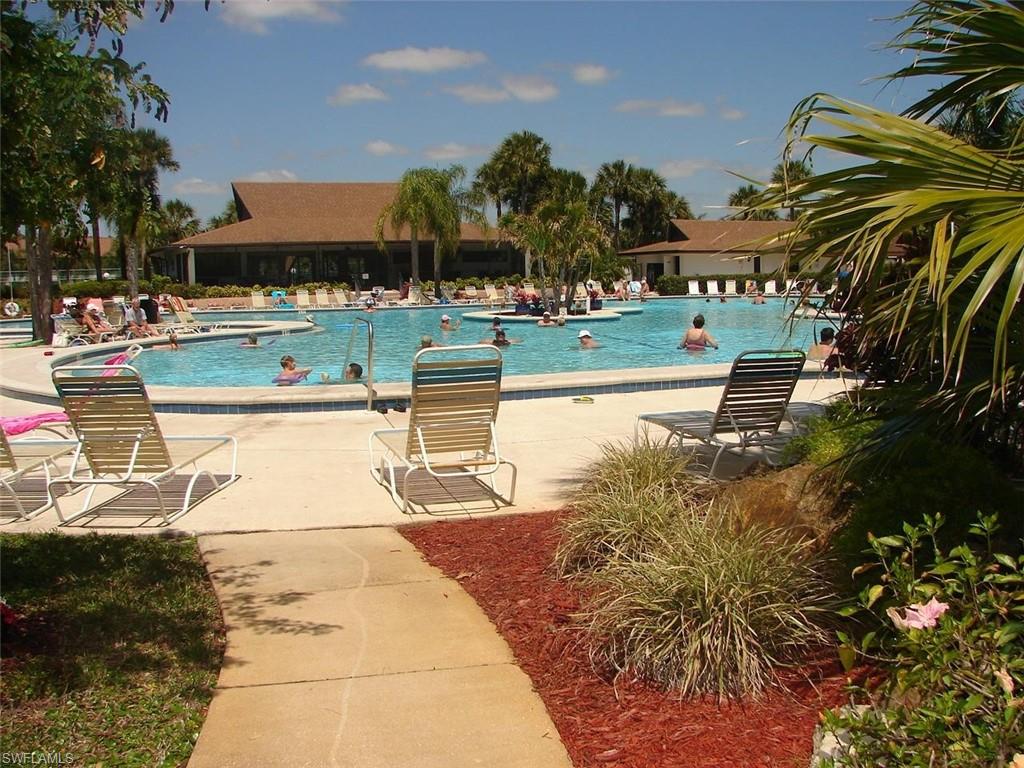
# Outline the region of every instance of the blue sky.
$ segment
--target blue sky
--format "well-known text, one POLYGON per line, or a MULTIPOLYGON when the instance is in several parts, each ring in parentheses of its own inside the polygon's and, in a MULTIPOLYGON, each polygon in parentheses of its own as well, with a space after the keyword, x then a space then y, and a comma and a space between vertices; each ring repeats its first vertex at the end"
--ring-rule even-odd
MULTIPOLYGON (((553 163, 592 175, 600 164, 620 158, 659 170, 698 213, 719 219, 728 194, 742 183, 726 170, 764 179, 779 157, 785 120, 798 100, 818 90, 899 111, 921 93, 923 83, 884 84, 870 80, 903 64, 899 52, 879 50, 897 31, 886 19, 906 8, 906 3, 848 2, 462 2, 314 2, 307 0, 229 0, 204 11, 202 2, 179 0, 163 25, 153 13, 127 33, 124 56, 130 62, 146 61, 148 73, 173 96, 168 123, 151 124, 170 138, 182 170, 162 178, 162 194, 191 202, 204 220, 224 207, 232 180, 369 181, 396 180, 406 168, 460 162, 472 173, 509 132, 529 129, 551 142, 553 163)), ((820 171, 836 160, 822 157, 815 165, 820 171)))

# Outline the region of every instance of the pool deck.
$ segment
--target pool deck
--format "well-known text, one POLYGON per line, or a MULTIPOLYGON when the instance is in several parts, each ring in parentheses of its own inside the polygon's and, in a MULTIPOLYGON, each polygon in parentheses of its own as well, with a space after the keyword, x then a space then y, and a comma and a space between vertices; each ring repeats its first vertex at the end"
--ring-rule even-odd
MULTIPOLYGON (((635 417, 640 412, 716 408, 722 387, 602 395, 585 404, 563 397, 501 403, 497 426, 502 453, 519 467, 519 483, 514 507, 495 506, 489 494, 424 485, 411 514, 403 515, 369 474, 367 442, 371 430, 407 425, 408 413, 344 412, 278 414, 161 414, 164 434, 230 434, 239 438, 238 481, 166 527, 156 518, 83 518, 58 530, 73 536, 95 531, 135 534, 195 534, 214 585, 227 627, 227 649, 216 690, 189 764, 193 768, 292 764, 424 768, 570 768, 570 760, 543 703, 492 624, 459 584, 432 567, 393 529, 404 524, 560 509, 586 484, 586 469, 607 444, 632 440, 635 417)), ((814 378, 797 383, 795 401, 821 401, 842 390, 842 380, 814 378)), ((0 524, 5 532, 53 530, 60 521, 51 509, 30 521, 0 524)), ((0 411, 6 417, 43 411, 39 404, 2 396, 0 411)), ((48 379, 48 359, 37 350, 3 350, 37 356, 21 361, 48 379)), ((741 469, 748 461, 733 458, 722 463, 721 475, 741 469)))

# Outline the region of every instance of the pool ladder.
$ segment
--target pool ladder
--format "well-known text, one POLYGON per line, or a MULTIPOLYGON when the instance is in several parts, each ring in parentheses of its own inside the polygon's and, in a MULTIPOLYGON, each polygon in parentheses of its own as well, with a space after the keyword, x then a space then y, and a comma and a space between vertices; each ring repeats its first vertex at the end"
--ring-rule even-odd
POLYGON ((353 323, 342 371, 343 376, 348 365, 351 360, 351 355, 359 325, 355 323, 365 323, 367 330, 367 353, 366 376, 367 398, 366 411, 374 411, 373 400, 374 393, 373 386, 373 364, 374 342, 374 330, 372 322, 366 318, 356 317, 353 323))

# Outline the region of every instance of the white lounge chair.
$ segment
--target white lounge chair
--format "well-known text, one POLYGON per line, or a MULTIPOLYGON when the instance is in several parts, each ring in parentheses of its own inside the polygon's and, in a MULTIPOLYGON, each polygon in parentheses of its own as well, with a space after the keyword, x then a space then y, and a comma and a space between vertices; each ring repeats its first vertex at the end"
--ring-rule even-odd
POLYGON ((50 508, 54 503, 51 482, 63 476, 58 467, 57 461, 70 454, 78 444, 74 439, 31 438, 9 441, 4 431, 0 428, 0 498, 4 502, 0 506, 0 514, 8 516, 12 513, 20 519, 27 520, 50 508))
POLYGON ((308 310, 312 309, 309 296, 308 290, 304 289, 296 289, 296 308, 300 310, 308 310))
POLYGON ((343 289, 333 288, 332 291, 336 302, 339 307, 348 307, 355 306, 355 302, 348 291, 343 289))
POLYGON ((688 295, 696 296, 701 294, 699 287, 699 280, 689 280, 688 283, 688 295))
POLYGON ((268 309, 264 295, 260 292, 251 292, 251 303, 253 309, 268 309))
POLYGON ((52 372, 53 382, 78 441, 67 476, 49 481, 50 485, 69 484, 73 489, 88 488, 84 504, 78 513, 66 518, 55 495, 54 506, 62 522, 70 522, 86 514, 117 514, 137 517, 150 515, 155 506, 165 523, 173 522, 205 497, 237 481, 237 439, 224 435, 163 436, 139 372, 131 366, 60 366, 52 372), (141 508, 136 504, 128 504, 128 509, 112 510, 109 506, 126 494, 104 502, 94 512, 90 507, 96 489, 103 485, 129 491, 141 485, 154 493, 141 508), (196 466, 198 461, 220 447, 229 447, 231 451, 230 474, 219 476, 196 466), (184 488, 170 487, 171 480, 189 465, 195 469, 184 488), (183 492, 183 503, 175 512, 169 509, 167 494, 183 492), (209 481, 210 489, 199 489, 202 480, 209 481))
POLYGON ((316 308, 328 308, 332 306, 332 303, 329 295, 326 289, 320 288, 314 290, 316 308))
POLYGON ((495 285, 493 284, 485 284, 484 288, 487 302, 488 305, 491 309, 504 307, 504 297, 499 295, 495 285))
MULTIPOLYGON (((785 295, 791 295, 794 291, 794 286, 795 280, 791 278, 787 278, 785 281, 785 295)), ((799 293, 799 290, 796 291, 799 293)))
POLYGON ((765 282, 765 287, 764 291, 765 295, 773 296, 778 295, 777 292, 776 280, 769 280, 765 282))
POLYGON ((481 299, 475 286, 471 285, 466 285, 464 289, 463 289, 468 299, 472 302, 476 303, 480 303, 481 299))
POLYGON ((709 473, 712 478, 724 451, 744 453, 750 447, 770 445, 779 442, 778 432, 805 361, 805 353, 798 351, 755 350, 742 353, 734 361, 717 410, 650 413, 641 414, 636 418, 634 439, 639 441, 641 424, 646 423, 668 428, 671 436, 678 437, 681 448, 683 440, 689 438, 717 448, 709 473))
POLYGON ((388 487, 394 501, 404 513, 408 511, 409 476, 416 470, 423 470, 442 483, 449 479, 486 478, 494 496, 509 504, 513 504, 517 468, 500 455, 495 425, 500 397, 502 362, 501 351, 489 344, 422 349, 413 359, 411 403, 408 428, 376 430, 369 437, 370 473, 379 483, 388 487), (495 479, 502 466, 511 467, 511 484, 507 497, 499 493, 495 479))
POLYGON ((707 295, 712 296, 721 296, 722 294, 720 281, 707 281, 706 285, 707 289, 707 295))
POLYGON ((728 280, 728 278, 725 282, 725 295, 730 296, 737 296, 736 285, 736 280, 728 280))

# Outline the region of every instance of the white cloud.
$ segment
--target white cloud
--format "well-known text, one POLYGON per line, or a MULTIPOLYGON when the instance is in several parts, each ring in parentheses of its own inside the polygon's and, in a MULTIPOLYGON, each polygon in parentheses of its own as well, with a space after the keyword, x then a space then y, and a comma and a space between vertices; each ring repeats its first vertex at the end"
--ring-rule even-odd
POLYGON ((675 161, 668 161, 660 165, 657 170, 663 176, 667 179, 680 178, 684 178, 692 176, 699 171, 714 167, 714 163, 707 160, 677 160, 675 161))
POLYGON ((463 102, 473 104, 502 102, 511 98, 511 94, 506 90, 484 85, 466 84, 464 85, 445 87, 444 92, 452 94, 460 98, 463 102))
POLYGON ((279 169, 275 170, 259 171, 240 178, 241 181, 260 182, 291 182, 299 180, 297 175, 290 171, 285 169, 279 169))
POLYGON ((579 83, 591 85, 603 84, 611 78, 611 71, 606 67, 602 65, 590 64, 580 64, 573 67, 572 72, 573 78, 579 83))
POLYGON ((721 106, 719 109, 719 114, 722 119, 732 121, 744 119, 747 115, 747 113, 735 107, 721 106))
POLYGON ((343 4, 343 0, 274 0, 270 2, 266 0, 224 2, 221 18, 228 24, 254 34, 264 35, 269 33, 268 22, 279 19, 292 19, 320 23, 334 23, 343 19, 337 9, 343 4))
POLYGON ((645 99, 633 99, 622 102, 615 107, 616 112, 651 112, 660 116, 673 117, 692 117, 704 115, 706 111, 705 106, 699 102, 681 102, 674 99, 653 100, 645 99))
POLYGON ((365 151, 376 156, 384 156, 400 154, 407 154, 408 148, 378 139, 367 143, 364 147, 365 151))
POLYGON ((409 47, 371 54, 361 61, 364 65, 387 70, 401 70, 425 73, 472 67, 487 61, 486 55, 481 52, 459 50, 446 47, 425 49, 409 47))
POLYGON ((455 142, 449 142, 444 144, 427 147, 424 151, 425 156, 432 160, 455 160, 473 156, 477 156, 486 154, 490 148, 483 145, 467 145, 455 142))
POLYGON ((503 86, 518 100, 528 102, 538 102, 551 100, 557 96, 558 90, 556 86, 543 78, 536 76, 507 76, 502 81, 503 86))
POLYGON ((362 101, 384 101, 389 100, 389 96, 382 90, 370 84, 359 84, 339 85, 331 96, 327 97, 327 103, 333 106, 346 106, 362 101))
POLYGON ((209 195, 221 195, 227 192, 227 185, 205 180, 198 177, 190 177, 173 184, 172 191, 176 194, 209 195))

